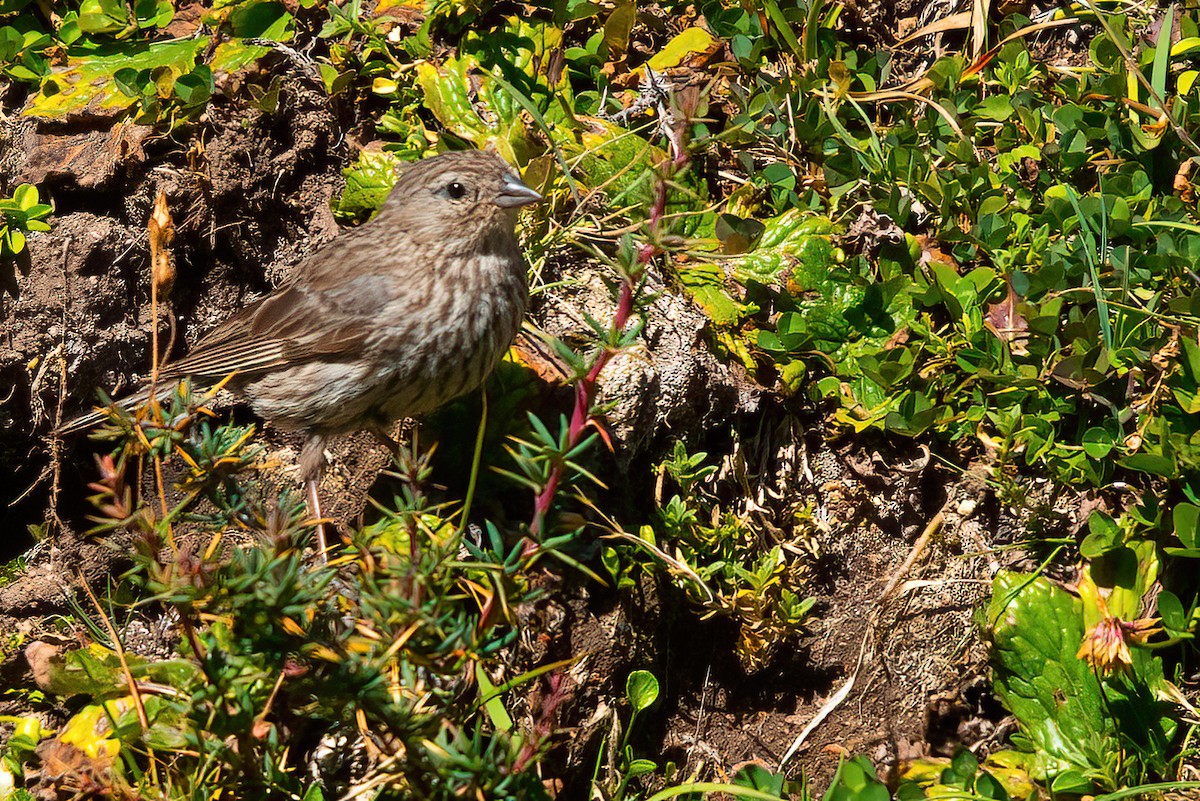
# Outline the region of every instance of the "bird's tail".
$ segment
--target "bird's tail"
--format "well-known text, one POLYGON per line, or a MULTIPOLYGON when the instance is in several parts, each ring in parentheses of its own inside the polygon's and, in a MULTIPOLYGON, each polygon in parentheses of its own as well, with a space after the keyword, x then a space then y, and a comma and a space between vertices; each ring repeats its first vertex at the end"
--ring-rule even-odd
POLYGON ((92 428, 109 418, 109 410, 114 406, 127 412, 131 412, 147 404, 153 395, 161 402, 169 398, 176 390, 176 382, 172 381, 157 385, 152 393, 150 386, 144 387, 130 395, 115 401, 111 401, 105 406, 98 406, 91 411, 77 416, 65 422, 55 429, 54 434, 60 437, 72 435, 92 428))

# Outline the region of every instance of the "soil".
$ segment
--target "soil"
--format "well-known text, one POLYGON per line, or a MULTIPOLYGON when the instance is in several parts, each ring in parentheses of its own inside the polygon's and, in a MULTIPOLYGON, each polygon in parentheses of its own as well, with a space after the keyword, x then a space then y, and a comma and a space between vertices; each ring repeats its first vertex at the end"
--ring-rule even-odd
MULTIPOLYGON (((775 767, 826 702, 853 677, 853 687, 787 762, 822 788, 843 756, 865 752, 885 773, 907 758, 950 755, 962 744, 986 752, 1004 733, 1002 714, 987 692, 986 648, 973 617, 998 567, 1022 565, 1023 552, 993 550, 1021 539, 1030 515, 1002 507, 975 476, 968 453, 954 455, 960 467, 950 470, 914 444, 836 437, 822 410, 753 384, 706 348, 706 318, 686 299, 661 282, 640 345, 613 361, 601 378, 615 447, 613 497, 621 508, 646 508, 657 466, 676 437, 722 461, 747 482, 756 514, 777 522, 802 505, 813 508, 811 594, 817 601, 804 636, 778 645, 765 665, 749 670, 736 656, 737 627, 726 619, 700 620, 683 593, 660 576, 643 575, 633 592, 617 592, 574 575, 538 574, 547 591, 537 606, 521 610, 522 658, 531 665, 576 657, 565 687, 535 687, 525 702, 534 717, 553 693, 557 724, 570 733, 550 753, 546 774, 579 777, 563 787, 561 798, 583 798, 600 741, 618 722, 629 670, 649 669, 664 682, 664 703, 647 713, 635 749, 677 763, 681 774, 731 775, 747 760, 775 767)), ((55 206, 52 232, 30 236, 28 259, 0 290, 0 384, 7 386, 0 437, 0 461, 10 472, 0 491, 6 559, 23 554, 22 574, 0 588, 0 643, 16 631, 32 637, 50 631, 49 616, 68 612, 82 581, 99 588, 122 568, 122 540, 86 538, 86 484, 95 477, 91 443, 78 439, 56 445, 48 435, 57 422, 88 407, 100 387, 117 396, 145 379, 152 339, 146 220, 157 193, 165 191, 175 218, 178 278, 158 335, 176 355, 234 311, 283 279, 291 268, 338 232, 329 207, 370 117, 362 105, 332 101, 303 74, 290 74, 278 114, 263 114, 240 92, 221 97, 196 131, 170 136, 98 117, 51 124, 11 115, 0 130, 0 191, 33 181, 55 206), (30 525, 45 536, 31 551, 30 525)), ((336 442, 326 488, 334 518, 351 523, 369 508, 367 498, 389 464, 388 453, 363 435, 336 442)), ((550 265, 549 270, 579 268, 573 286, 543 293, 534 311, 534 322, 566 340, 586 327, 585 312, 603 320, 607 292, 595 265, 550 265)), ((1039 520, 1065 537, 1078 529, 1082 498, 1045 498, 1039 520)), ((268 428, 265 435, 282 484, 295 485, 296 441, 268 428)), ((882 21, 877 6, 858 8, 867 35, 874 36, 916 6, 903 3, 882 21)), ((23 654, 3 652, 0 675, 9 684, 32 682, 23 654)), ((291 69, 286 61, 267 58, 258 68, 265 78, 291 69)), ((254 419, 234 402, 229 413, 254 419)))

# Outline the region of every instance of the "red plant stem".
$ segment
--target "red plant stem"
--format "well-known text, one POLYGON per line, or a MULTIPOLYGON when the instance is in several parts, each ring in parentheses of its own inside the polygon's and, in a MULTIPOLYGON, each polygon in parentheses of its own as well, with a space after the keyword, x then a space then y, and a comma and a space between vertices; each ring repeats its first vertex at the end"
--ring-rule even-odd
MULTIPOLYGON (((633 313, 635 288, 648 264, 663 249, 653 242, 665 211, 669 179, 679 172, 688 162, 687 149, 679 148, 670 161, 664 164, 655 187, 655 198, 649 214, 647 223, 651 241, 640 245, 635 264, 636 268, 621 276, 621 285, 610 331, 617 333, 623 331, 633 313)), ((567 450, 572 449, 579 443, 587 426, 593 422, 591 411, 598 387, 598 377, 616 351, 607 347, 599 350, 591 367, 585 376, 577 381, 574 388, 574 405, 568 429, 567 450)), ((566 466, 559 462, 554 464, 545 484, 536 497, 534 517, 530 527, 531 540, 526 549, 527 555, 536 549, 536 540, 543 532, 546 517, 550 510, 566 466)))
POLYGON ((517 775, 526 769, 538 751, 554 732, 558 709, 567 698, 567 693, 562 674, 553 671, 545 678, 550 690, 542 699, 537 720, 534 723, 532 737, 528 739, 513 764, 512 772, 517 775))

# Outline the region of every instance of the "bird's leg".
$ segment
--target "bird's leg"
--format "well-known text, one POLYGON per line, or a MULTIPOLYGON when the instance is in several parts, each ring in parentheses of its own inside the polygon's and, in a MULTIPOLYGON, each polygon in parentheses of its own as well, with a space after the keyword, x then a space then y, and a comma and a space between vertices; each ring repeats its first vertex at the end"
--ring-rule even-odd
POLYGON ((325 444, 324 437, 314 434, 306 442, 301 451, 299 462, 301 470, 301 476, 305 483, 306 491, 306 501, 310 515, 317 521, 316 532, 316 546, 321 563, 328 563, 327 551, 328 547, 325 526, 319 500, 319 482, 325 467, 324 448, 325 444))
POLYGON ((316 531, 316 546, 322 562, 327 562, 327 541, 320 507, 318 487, 319 479, 314 478, 306 480, 306 500, 311 515, 317 520, 316 531))

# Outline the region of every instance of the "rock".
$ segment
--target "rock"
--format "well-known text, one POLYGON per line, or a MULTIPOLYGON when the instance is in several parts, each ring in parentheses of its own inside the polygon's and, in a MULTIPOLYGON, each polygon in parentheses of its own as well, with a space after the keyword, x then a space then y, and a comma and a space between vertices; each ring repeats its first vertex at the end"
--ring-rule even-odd
POLYGON ((121 171, 126 171, 146 160, 142 144, 153 131, 149 127, 126 122, 110 125, 106 120, 103 128, 71 131, 52 125, 40 125, 26 131, 22 146, 27 156, 16 177, 19 182, 41 186, 66 184, 87 190, 108 188, 121 171))

